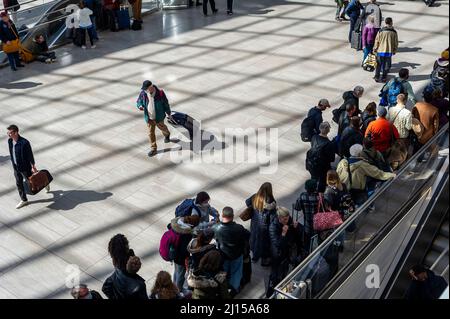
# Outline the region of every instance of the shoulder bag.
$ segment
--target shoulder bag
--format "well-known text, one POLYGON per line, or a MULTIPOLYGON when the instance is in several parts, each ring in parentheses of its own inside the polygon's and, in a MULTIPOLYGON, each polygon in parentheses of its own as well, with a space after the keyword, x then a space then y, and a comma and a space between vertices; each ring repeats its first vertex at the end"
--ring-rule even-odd
POLYGON ((7 54, 18 52, 20 51, 20 42, 19 37, 16 33, 12 27, 10 27, 11 31, 16 35, 17 39, 9 41, 9 44, 5 43, 3 43, 2 47, 3 51, 7 54))
POLYGON ((326 230, 333 229, 339 227, 343 222, 340 213, 337 211, 325 211, 325 207, 324 207, 322 194, 319 194, 319 198, 318 211, 314 216, 314 224, 313 226, 315 231, 320 232, 326 230))

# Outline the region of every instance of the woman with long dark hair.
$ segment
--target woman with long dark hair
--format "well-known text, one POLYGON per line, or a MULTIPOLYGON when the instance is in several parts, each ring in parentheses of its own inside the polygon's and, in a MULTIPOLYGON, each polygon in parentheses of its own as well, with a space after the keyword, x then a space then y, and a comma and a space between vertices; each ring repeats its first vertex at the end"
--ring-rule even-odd
POLYGON ((164 271, 160 271, 157 275, 154 285, 151 291, 150 299, 164 299, 169 300, 180 299, 184 299, 184 296, 180 293, 178 288, 173 282, 171 276, 168 272, 164 271))
POLYGON ((273 195, 272 184, 267 182, 260 187, 257 193, 246 200, 246 205, 253 208, 253 212, 251 220, 251 228, 250 247, 252 254, 252 259, 255 263, 262 257, 262 266, 270 266, 270 247, 269 226, 276 214, 276 210, 277 204, 273 195))

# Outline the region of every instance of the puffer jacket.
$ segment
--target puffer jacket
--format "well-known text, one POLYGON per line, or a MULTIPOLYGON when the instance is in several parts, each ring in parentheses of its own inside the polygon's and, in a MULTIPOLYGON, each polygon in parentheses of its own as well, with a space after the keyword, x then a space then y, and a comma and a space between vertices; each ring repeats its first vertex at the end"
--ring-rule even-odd
POLYGON ((124 299, 133 299, 144 300, 148 299, 146 288, 145 280, 137 274, 129 274, 121 270, 116 268, 114 272, 111 276, 107 278, 103 285, 102 290, 109 299, 117 300, 124 299))
POLYGON ((183 222, 182 223, 183 217, 179 217, 172 220, 170 226, 172 230, 180 236, 178 247, 176 247, 176 250, 174 262, 179 265, 185 265, 185 260, 189 257, 189 253, 187 249, 189 244, 192 239, 193 233, 193 227, 183 222))
POLYGON ((189 264, 189 268, 194 271, 197 270, 201 260, 203 256, 204 256, 209 252, 213 250, 217 250, 216 245, 214 244, 209 244, 205 246, 198 248, 193 248, 195 247, 197 243, 197 239, 195 238, 193 239, 192 239, 187 248, 188 253, 189 251, 190 257, 189 264))
POLYGON ((375 179, 385 181, 395 177, 395 174, 389 172, 385 172, 381 170, 375 166, 368 163, 367 161, 360 157, 351 157, 349 160, 343 159, 340 161, 336 170, 342 183, 346 185, 347 189, 360 190, 365 190, 367 182, 367 177, 371 177, 375 179), (350 171, 351 177, 349 174, 349 164, 350 166, 350 171))
POLYGON ((220 272, 214 275, 208 274, 199 271, 197 272, 190 273, 187 280, 189 287, 193 288, 192 299, 214 300, 215 299, 230 299, 230 296, 228 292, 227 275, 225 272, 220 272))

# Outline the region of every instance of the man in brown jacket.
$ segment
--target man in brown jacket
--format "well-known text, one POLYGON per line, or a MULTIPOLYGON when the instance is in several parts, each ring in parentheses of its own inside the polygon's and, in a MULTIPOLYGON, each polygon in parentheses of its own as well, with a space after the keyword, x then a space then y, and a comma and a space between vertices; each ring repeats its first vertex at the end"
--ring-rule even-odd
POLYGON ((413 107, 412 112, 413 118, 418 119, 423 126, 423 130, 418 138, 421 145, 425 144, 438 132, 439 128, 439 111, 436 107, 431 104, 427 102, 419 102, 413 107))
POLYGON ((385 26, 378 33, 375 39, 373 51, 377 56, 377 64, 376 73, 374 78, 376 82, 386 82, 388 73, 389 73, 392 63, 392 56, 396 54, 398 50, 398 46, 399 42, 397 33, 393 26, 393 19, 389 17, 385 19, 385 26), (381 71, 382 73, 382 78, 380 79, 381 71))

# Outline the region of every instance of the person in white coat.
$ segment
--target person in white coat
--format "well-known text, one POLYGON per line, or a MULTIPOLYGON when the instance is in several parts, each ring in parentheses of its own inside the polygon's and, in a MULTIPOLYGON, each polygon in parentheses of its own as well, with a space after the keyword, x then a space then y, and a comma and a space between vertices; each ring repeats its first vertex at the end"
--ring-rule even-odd
POLYGON ((80 9, 77 14, 79 22, 79 26, 82 31, 82 37, 81 41, 83 50, 84 49, 86 49, 86 30, 87 32, 89 37, 91 48, 95 48, 94 39, 95 38, 94 31, 94 27, 93 25, 90 17, 93 13, 93 11, 87 7, 84 1, 80 1, 79 6, 80 9))

